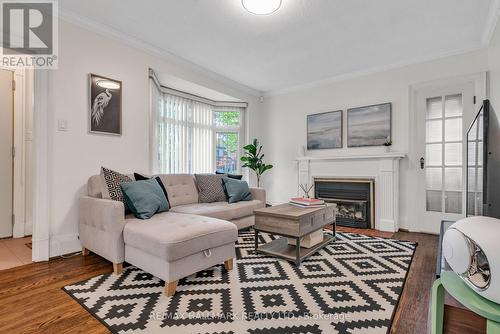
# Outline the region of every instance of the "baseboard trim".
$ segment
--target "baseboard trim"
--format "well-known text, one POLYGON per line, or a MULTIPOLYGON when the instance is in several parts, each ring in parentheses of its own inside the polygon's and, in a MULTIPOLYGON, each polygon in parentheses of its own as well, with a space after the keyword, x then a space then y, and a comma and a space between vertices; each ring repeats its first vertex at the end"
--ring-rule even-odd
POLYGON ((51 236, 50 241, 50 257, 53 257, 81 251, 81 244, 77 234, 69 234, 63 235, 51 236))

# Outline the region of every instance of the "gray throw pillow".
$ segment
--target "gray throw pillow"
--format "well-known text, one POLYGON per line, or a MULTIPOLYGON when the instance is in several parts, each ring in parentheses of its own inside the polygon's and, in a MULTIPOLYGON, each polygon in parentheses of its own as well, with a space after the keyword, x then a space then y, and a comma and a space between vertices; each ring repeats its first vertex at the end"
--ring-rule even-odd
POLYGON ((196 179, 199 192, 199 203, 226 202, 227 200, 226 194, 225 194, 222 182, 222 177, 225 175, 207 174, 195 174, 196 179))
POLYGON ((128 207, 134 215, 136 217, 140 219, 150 219, 154 214, 166 211, 170 209, 167 199, 157 180, 153 179, 139 181, 126 183, 121 184, 123 195, 128 207))
POLYGON ((252 200, 252 196, 247 182, 242 180, 233 179, 233 178, 224 177, 223 180, 224 185, 228 199, 229 203, 235 203, 241 201, 248 201, 252 200))
POLYGON ((104 199, 109 199, 124 202, 126 212, 128 208, 127 204, 124 200, 123 194, 121 188, 121 184, 134 181, 134 180, 126 175, 101 167, 101 174, 104 181, 105 186, 103 189, 102 195, 104 199))

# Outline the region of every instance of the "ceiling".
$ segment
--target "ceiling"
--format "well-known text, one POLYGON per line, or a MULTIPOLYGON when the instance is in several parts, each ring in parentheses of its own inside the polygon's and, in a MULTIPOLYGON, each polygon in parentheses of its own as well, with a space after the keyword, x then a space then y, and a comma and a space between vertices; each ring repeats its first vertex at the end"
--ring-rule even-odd
POLYGON ((310 84, 359 73, 436 58, 480 48, 487 43, 487 35, 496 17, 498 1, 488 0, 283 0, 282 7, 272 15, 264 16, 253 15, 244 10, 239 0, 106 0, 60 0, 59 4, 61 11, 119 31, 128 36, 161 50, 166 51, 188 61, 260 92, 270 93, 284 91, 310 84))

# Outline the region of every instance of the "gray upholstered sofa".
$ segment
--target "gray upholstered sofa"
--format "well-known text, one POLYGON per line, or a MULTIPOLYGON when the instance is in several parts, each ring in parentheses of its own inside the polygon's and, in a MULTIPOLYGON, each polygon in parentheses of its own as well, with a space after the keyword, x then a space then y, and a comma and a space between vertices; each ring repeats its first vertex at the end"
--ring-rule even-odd
POLYGON ((121 273, 123 261, 128 262, 164 280, 166 295, 174 294, 179 279, 223 262, 228 270, 232 269, 232 260, 235 254, 234 246, 238 230, 254 225, 253 210, 265 206, 265 190, 251 187, 252 200, 230 204, 226 202, 206 203, 199 203, 196 182, 193 175, 185 174, 171 174, 169 175, 159 175, 166 189, 171 208, 168 212, 160 213, 147 220, 140 220, 131 215, 124 215, 124 203, 102 198, 103 180, 100 175, 93 175, 88 182, 88 195, 80 199, 79 234, 84 256, 90 250, 112 262, 115 274, 121 273))

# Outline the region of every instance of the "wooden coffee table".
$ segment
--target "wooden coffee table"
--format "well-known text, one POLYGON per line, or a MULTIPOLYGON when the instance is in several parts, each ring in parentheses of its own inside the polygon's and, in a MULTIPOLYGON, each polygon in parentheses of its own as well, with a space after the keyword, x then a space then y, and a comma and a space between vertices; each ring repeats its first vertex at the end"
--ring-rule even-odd
POLYGON ((282 258, 292 262, 299 266, 304 259, 313 254, 327 245, 335 239, 336 227, 335 220, 336 204, 327 204, 326 206, 318 208, 305 208, 294 206, 290 204, 284 204, 276 206, 254 210, 255 218, 255 248, 256 252, 262 253, 282 258), (319 243, 310 248, 301 247, 300 242, 302 238, 316 231, 321 230, 328 225, 332 225, 332 235, 323 234, 323 240, 319 243), (264 232, 285 237, 274 240, 259 247, 258 236, 260 232, 264 232), (294 238, 296 245, 289 245, 288 238, 294 238))

